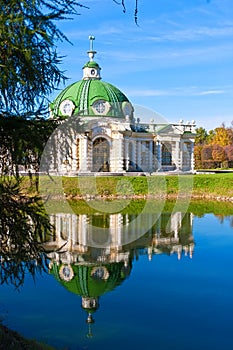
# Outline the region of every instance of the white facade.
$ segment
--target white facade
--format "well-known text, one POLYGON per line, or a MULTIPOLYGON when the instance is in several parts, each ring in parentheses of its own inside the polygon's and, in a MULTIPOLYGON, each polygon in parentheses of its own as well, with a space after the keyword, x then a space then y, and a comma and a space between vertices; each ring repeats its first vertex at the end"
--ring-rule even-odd
POLYGON ((162 247, 168 247, 171 254, 176 254, 179 260, 182 254, 192 257, 194 246, 192 233, 193 215, 189 213, 184 214, 180 212, 169 214, 160 214, 155 221, 154 214, 146 213, 138 216, 131 214, 124 214, 119 213, 100 216, 90 215, 84 214, 80 215, 59 213, 59 214, 50 215, 50 221, 54 228, 55 232, 44 245, 45 249, 58 251, 58 253, 52 252, 49 256, 58 261, 62 260, 62 264, 72 264, 78 261, 84 264, 86 263, 80 256, 85 255, 86 259, 95 259, 97 263, 110 263, 123 261, 127 267, 130 254, 130 250, 137 246, 137 239, 140 243, 141 235, 143 224, 147 221, 149 237, 143 239, 144 248, 144 252, 148 257, 151 260, 153 254, 157 254, 162 253, 162 247), (183 244, 180 238, 182 225, 185 225, 185 233, 187 237, 187 241, 183 244), (102 227, 96 226, 97 222, 94 220, 102 221, 102 227), (128 243, 128 251, 122 248, 128 243), (63 247, 62 252, 59 250, 63 247), (91 254, 92 249, 94 255, 91 254))
POLYGON ((49 166, 50 172, 68 175, 80 175, 90 173, 132 173, 136 172, 143 173, 154 173, 163 171, 184 172, 194 172, 194 158, 193 154, 195 134, 195 124, 189 124, 185 125, 181 124, 158 125, 154 124, 142 124, 135 126, 124 121, 105 117, 90 121, 85 126, 85 132, 79 132, 83 127, 73 128, 69 134, 65 136, 65 143, 61 140, 65 133, 57 132, 54 142, 57 146, 51 152, 52 160, 49 166))

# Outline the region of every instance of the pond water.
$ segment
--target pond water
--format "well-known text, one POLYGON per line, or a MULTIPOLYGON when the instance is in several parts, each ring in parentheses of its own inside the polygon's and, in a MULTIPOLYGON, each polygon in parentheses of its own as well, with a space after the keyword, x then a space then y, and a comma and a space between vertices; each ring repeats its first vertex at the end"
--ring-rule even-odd
POLYGON ((190 212, 182 213, 177 211, 172 213, 164 212, 158 215, 154 213, 132 214, 67 214, 61 213, 51 214, 51 221, 54 225, 54 231, 45 246, 49 259, 48 269, 33 277, 28 270, 21 288, 16 289, 10 284, 3 284, 0 288, 0 314, 3 324, 27 337, 47 343, 58 349, 136 349, 213 349, 233 349, 232 323, 233 319, 233 216, 216 215, 209 213, 197 216, 190 212))

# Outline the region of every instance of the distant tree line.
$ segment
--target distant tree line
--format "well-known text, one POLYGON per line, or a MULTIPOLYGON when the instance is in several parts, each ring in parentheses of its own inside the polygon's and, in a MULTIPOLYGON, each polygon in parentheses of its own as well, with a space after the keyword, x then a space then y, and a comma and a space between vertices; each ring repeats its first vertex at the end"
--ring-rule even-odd
POLYGON ((231 127, 226 127, 224 124, 208 132, 202 127, 196 129, 197 137, 196 135, 194 151, 195 165, 196 169, 226 168, 233 168, 233 121, 231 127))

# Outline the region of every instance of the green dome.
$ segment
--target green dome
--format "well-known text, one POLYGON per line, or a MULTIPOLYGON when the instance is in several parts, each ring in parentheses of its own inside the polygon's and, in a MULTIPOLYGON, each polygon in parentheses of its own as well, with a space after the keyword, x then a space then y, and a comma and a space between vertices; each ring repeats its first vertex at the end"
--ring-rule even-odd
MULTIPOLYGON (((61 117, 74 115, 81 116, 102 116, 118 118, 125 118, 126 114, 132 113, 132 108, 127 97, 116 87, 99 79, 84 79, 70 85, 62 91, 50 105, 51 112, 53 117, 61 117)), ((88 62, 87 66, 91 69, 90 65, 96 68, 96 62, 88 62)))
POLYGON ((121 284, 128 275, 129 271, 127 271, 124 267, 123 261, 118 263, 106 264, 100 266, 86 265, 72 265, 73 275, 70 281, 66 281, 61 278, 59 271, 62 267, 62 265, 58 265, 54 262, 50 271, 55 277, 66 289, 75 294, 85 297, 99 297, 107 292, 111 291, 120 284, 121 284), (103 269, 103 276, 99 270, 99 269, 103 269))
POLYGON ((100 69, 99 64, 94 61, 90 61, 86 63, 83 68, 88 67, 89 68, 93 68, 100 69))

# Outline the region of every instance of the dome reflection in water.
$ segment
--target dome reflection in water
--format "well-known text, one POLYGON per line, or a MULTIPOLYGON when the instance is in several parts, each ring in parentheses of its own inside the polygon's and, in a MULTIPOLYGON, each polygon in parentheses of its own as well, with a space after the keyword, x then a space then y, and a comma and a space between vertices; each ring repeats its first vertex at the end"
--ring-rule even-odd
POLYGON ((197 213, 163 212, 154 221, 155 212, 141 214, 141 224, 135 210, 109 214, 98 212, 91 214, 82 209, 82 214, 70 214, 58 212, 50 215, 50 219, 53 229, 43 237, 44 242, 40 247, 40 259, 23 260, 22 255, 20 264, 16 254, 1 255, 1 268, 0 309, 2 322, 27 337, 41 340, 59 349, 116 349, 125 347, 129 338, 134 349, 139 350, 144 346, 150 350, 154 349, 156 342, 158 349, 186 349, 188 340, 190 349, 194 350, 199 348, 212 349, 229 349, 232 340, 230 322, 233 310, 232 294, 233 290, 232 253, 233 243, 232 216, 199 213, 197 201, 194 208, 197 213), (145 222, 152 222, 150 229, 143 235, 135 237, 135 232, 143 228, 145 222), (18 269, 21 283, 16 291, 13 283, 18 269), (123 235, 128 235, 128 243, 125 244, 123 235), (138 239, 131 240, 131 236, 138 239))
MULTIPOLYGON (((183 253, 192 257, 194 246, 192 234, 192 223, 193 215, 189 213, 185 214, 181 225, 182 217, 181 213, 163 213, 147 233, 139 239, 127 245, 122 245, 125 232, 123 228, 131 222, 131 230, 136 216, 135 214, 107 214, 85 215, 66 214, 59 213, 50 216, 51 222, 54 227, 54 234, 50 238, 49 242, 44 245, 45 249, 54 251, 48 254, 50 261, 49 267, 50 271, 59 282, 67 289, 71 292, 80 295, 82 300, 82 307, 87 313, 87 323, 94 323, 93 313, 99 308, 100 301, 99 300, 104 294, 113 290, 119 285, 130 275, 132 268, 132 263, 140 249, 151 260, 153 254, 176 254, 179 260, 183 253), (96 228, 101 227, 106 229, 105 233, 96 231, 96 228), (101 243, 101 247, 97 246, 101 243)), ((150 221, 152 213, 144 213, 141 221, 135 221, 134 231, 138 231, 143 220, 150 221)), ((129 236, 135 232, 128 232, 129 236)))

